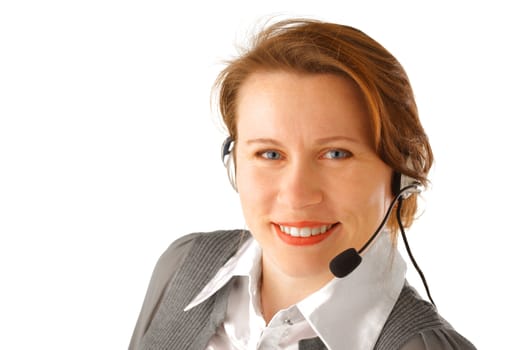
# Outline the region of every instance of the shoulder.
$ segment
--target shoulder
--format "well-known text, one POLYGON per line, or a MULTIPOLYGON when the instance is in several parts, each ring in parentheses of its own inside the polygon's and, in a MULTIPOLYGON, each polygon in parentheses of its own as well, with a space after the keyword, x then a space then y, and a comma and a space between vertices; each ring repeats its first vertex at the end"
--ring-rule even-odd
POLYGON ((424 350, 464 350, 476 349, 473 345, 463 337, 444 319, 439 314, 434 306, 426 301, 420 298, 417 292, 406 283, 385 325, 376 345, 376 349, 424 350))
POLYGON ((251 235, 247 231, 243 230, 219 230, 217 231, 192 233, 179 238, 169 245, 169 246, 160 257, 156 265, 155 270, 156 274, 164 275, 172 273, 178 268, 185 259, 191 250, 196 250, 197 253, 205 252, 214 248, 223 248, 228 247, 232 253, 237 250, 241 243, 251 235))
POLYGON ((412 336, 399 350, 475 350, 475 346, 453 329, 442 327, 440 328, 429 329, 412 336))
POLYGON ((247 238, 251 236, 248 231, 242 230, 220 230, 220 231, 192 233, 179 238, 169 245, 167 249, 163 252, 155 265, 146 294, 132 338, 130 349, 133 349, 148 327, 175 275, 181 272, 190 260, 190 265, 193 265, 193 269, 198 269, 202 266, 214 266, 220 264, 220 259, 216 258, 217 255, 223 259, 233 254, 247 238))
POLYGON ((192 263, 210 263, 207 259, 211 252, 229 254, 233 254, 244 240, 251 235, 247 231, 241 230, 220 230, 220 231, 192 233, 179 238, 169 245, 160 257, 157 262, 152 275, 150 283, 150 288, 156 289, 156 300, 160 295, 169 283, 176 272, 180 270, 184 263, 187 259, 196 260, 192 263))

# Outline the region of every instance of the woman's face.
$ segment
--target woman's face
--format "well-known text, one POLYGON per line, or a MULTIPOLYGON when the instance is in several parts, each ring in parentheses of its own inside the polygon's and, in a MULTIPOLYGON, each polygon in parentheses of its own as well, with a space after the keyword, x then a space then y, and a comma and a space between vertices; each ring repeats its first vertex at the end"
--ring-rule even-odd
POLYGON ((263 267, 271 266, 290 276, 300 277, 319 276, 331 277, 328 266, 331 259, 348 247, 360 248, 379 226, 391 199, 391 170, 375 153, 367 108, 360 91, 351 81, 331 74, 302 74, 283 72, 259 72, 250 76, 240 89, 237 108, 236 179, 246 223, 263 250, 263 267))

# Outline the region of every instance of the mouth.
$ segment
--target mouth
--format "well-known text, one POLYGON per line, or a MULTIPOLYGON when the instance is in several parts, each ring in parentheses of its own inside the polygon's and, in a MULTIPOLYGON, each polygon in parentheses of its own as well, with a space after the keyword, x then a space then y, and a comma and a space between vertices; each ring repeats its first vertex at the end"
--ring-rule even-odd
POLYGON ((318 223, 302 222, 300 223, 274 223, 273 225, 278 237, 286 243, 292 245, 298 245, 300 246, 317 244, 327 238, 335 229, 340 223, 326 224, 328 223, 318 223))

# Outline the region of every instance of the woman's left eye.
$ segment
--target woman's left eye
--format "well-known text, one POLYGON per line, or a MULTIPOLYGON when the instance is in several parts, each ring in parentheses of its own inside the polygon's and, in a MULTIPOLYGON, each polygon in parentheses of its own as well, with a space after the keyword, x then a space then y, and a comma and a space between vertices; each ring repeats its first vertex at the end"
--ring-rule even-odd
POLYGON ((330 159, 343 159, 350 158, 352 155, 352 153, 348 151, 340 149, 333 149, 328 151, 323 154, 323 158, 330 159))

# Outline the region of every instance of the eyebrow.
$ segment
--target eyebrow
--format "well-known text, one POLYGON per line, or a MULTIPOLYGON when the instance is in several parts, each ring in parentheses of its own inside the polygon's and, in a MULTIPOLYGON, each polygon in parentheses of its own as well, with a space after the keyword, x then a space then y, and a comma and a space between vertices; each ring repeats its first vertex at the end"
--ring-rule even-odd
MULTIPOLYGON (((342 136, 333 136, 321 138, 316 140, 316 143, 321 145, 332 142, 337 141, 344 141, 354 143, 359 143, 360 141, 355 138, 350 137, 340 135, 342 136)), ((272 138, 257 138, 253 139, 249 139, 244 142, 249 145, 254 144, 266 144, 279 146, 283 146, 283 144, 277 140, 272 138)))
POLYGON ((361 142, 357 139, 352 137, 344 136, 340 135, 342 136, 335 136, 323 138, 316 140, 316 143, 320 144, 324 144, 336 141, 344 141, 354 143, 356 143, 361 142))
POLYGON ((274 139, 270 138, 254 138, 256 139, 251 139, 246 141, 245 143, 249 145, 252 144, 269 144, 273 145, 282 146, 282 143, 274 139))

